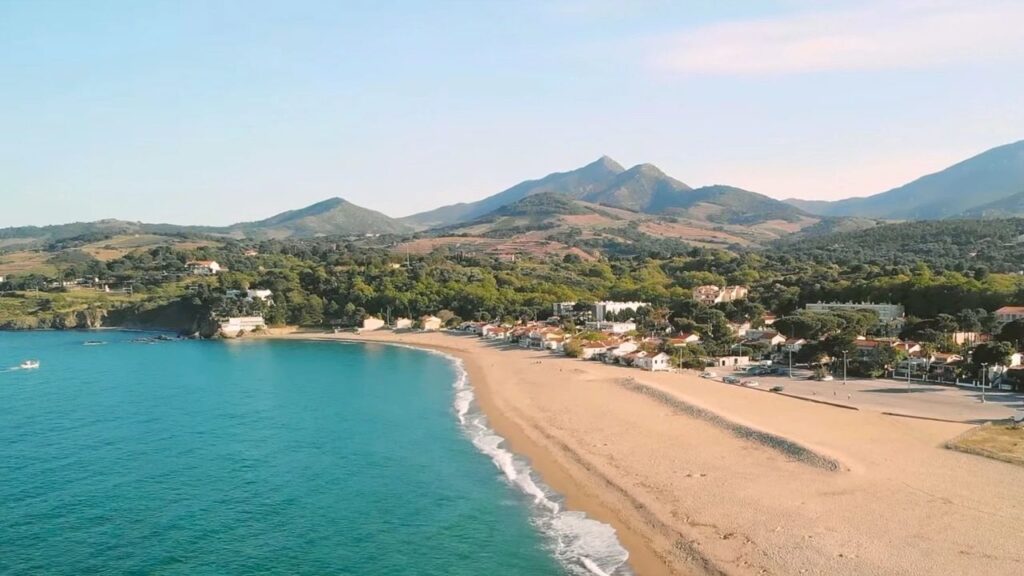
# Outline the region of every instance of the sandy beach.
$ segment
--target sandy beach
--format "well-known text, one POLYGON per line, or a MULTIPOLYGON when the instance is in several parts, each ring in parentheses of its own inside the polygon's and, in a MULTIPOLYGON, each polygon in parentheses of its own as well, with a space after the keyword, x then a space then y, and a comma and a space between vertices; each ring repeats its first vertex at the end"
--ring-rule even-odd
POLYGON ((565 496, 567 505, 613 526, 630 554, 630 565, 639 576, 720 574, 1015 575, 1024 573, 1024 468, 942 448, 942 444, 971 428, 966 424, 898 418, 867 409, 850 410, 703 380, 692 374, 650 373, 488 343, 474 337, 432 333, 325 334, 276 332, 272 337, 399 343, 442 350, 463 359, 480 406, 512 450, 528 458, 546 483, 565 496))

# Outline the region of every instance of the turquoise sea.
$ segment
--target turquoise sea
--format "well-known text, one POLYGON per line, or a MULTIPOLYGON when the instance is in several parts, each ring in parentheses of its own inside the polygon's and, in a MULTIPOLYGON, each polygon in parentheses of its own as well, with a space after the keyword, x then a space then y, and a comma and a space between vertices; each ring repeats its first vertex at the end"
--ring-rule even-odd
POLYGON ((558 576, 568 574, 626 574, 625 554, 609 527, 562 509, 559 500, 535 478, 526 463, 506 451, 476 409, 459 363, 440 355, 395 346, 287 341, 138 341, 153 334, 104 332, 0 332, 0 574, 140 574, 237 575, 260 574, 558 576), (15 368, 25 359, 40 359, 41 367, 33 370, 15 368))

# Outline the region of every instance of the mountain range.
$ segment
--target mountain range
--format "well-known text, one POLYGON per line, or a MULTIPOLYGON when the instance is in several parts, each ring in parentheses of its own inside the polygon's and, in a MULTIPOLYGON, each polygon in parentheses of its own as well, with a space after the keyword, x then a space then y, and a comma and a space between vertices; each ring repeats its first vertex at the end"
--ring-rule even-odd
POLYGON ((554 173, 537 180, 529 180, 476 202, 454 204, 403 218, 403 222, 420 229, 425 229, 469 222, 507 205, 537 194, 554 193, 570 200, 624 209, 646 214, 690 217, 720 223, 753 223, 776 219, 794 222, 806 215, 801 209, 756 193, 729 186, 715 185, 695 189, 668 175, 652 164, 640 164, 627 169, 605 156, 576 170, 554 173))
POLYGON ((953 218, 1004 217, 1024 214, 1024 140, 991 149, 938 172, 924 176, 904 185, 875 195, 829 202, 791 199, 786 202, 806 212, 823 216, 847 217, 851 216, 903 220, 919 220, 953 218))
POLYGON ((994 148, 942 170, 880 194, 836 201, 776 200, 761 194, 722 184, 694 188, 670 176, 652 164, 640 164, 627 169, 606 155, 580 168, 528 180, 477 201, 455 204, 397 219, 336 197, 257 221, 219 227, 152 224, 114 220, 47 226, 0 229, 0 246, 37 244, 90 234, 165 234, 188 233, 255 239, 322 236, 326 235, 409 234, 420 231, 436 238, 446 234, 491 236, 509 234, 509 230, 545 229, 578 230, 584 221, 603 229, 627 222, 652 234, 681 234, 680 239, 699 242, 718 233, 716 243, 759 243, 798 232, 805 235, 864 228, 883 220, 1006 217, 1024 215, 1024 141, 994 148))

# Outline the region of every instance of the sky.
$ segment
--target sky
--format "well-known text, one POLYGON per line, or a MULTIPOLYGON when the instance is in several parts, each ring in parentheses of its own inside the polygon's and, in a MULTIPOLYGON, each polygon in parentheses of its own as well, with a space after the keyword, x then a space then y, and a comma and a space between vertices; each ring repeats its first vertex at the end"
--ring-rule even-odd
POLYGON ((397 217, 455 202, 476 200, 527 179, 576 168, 607 154, 627 166, 650 161, 688 185, 730 184, 778 198, 833 199, 881 192, 1001 144, 1024 140, 1024 0, 736 0, 358 1, 112 1, 0 0, 0 227, 114 218, 152 222, 218 225, 257 219, 336 196, 397 217))

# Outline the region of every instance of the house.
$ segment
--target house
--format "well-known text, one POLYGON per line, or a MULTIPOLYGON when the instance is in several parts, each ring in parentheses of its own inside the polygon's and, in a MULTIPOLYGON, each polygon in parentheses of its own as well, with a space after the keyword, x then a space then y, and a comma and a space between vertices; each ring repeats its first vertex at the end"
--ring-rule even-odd
POLYGON ((193 275, 213 275, 222 271, 222 267, 215 261, 209 260, 201 260, 199 261, 191 261, 186 264, 186 267, 189 273, 193 275))
POLYGON ((546 327, 534 330, 530 332, 527 338, 527 347, 537 349, 558 350, 562 350, 566 337, 562 329, 546 327))
POLYGON ((798 353, 800 350, 807 342, 804 338, 788 338, 781 346, 781 351, 786 352, 798 353))
MULTIPOLYGON (((777 332, 771 331, 758 331, 756 337, 748 338, 746 342, 753 344, 765 344, 771 348, 784 344, 788 339, 777 332)), ((752 334, 755 332, 751 332, 747 334, 752 334)))
POLYGON ((996 321, 1001 325, 1016 320, 1024 319, 1024 306, 1005 306, 998 309, 993 313, 996 321))
POLYGON ((376 317, 370 316, 365 318, 364 317, 360 330, 363 331, 369 331, 381 329, 385 326, 385 320, 376 317))
POLYGON ((243 256, 250 257, 254 257, 259 255, 259 251, 255 249, 248 249, 243 252, 243 256))
POLYGON ((769 326, 773 325, 778 316, 768 313, 767 313, 762 316, 762 324, 765 326, 769 326))
POLYGON ((639 348, 635 342, 624 341, 610 348, 606 357, 606 361, 617 361, 618 359, 634 352, 639 348))
POLYGON ((428 331, 435 331, 440 330, 443 324, 442 320, 435 316, 431 315, 427 315, 420 318, 420 323, 423 330, 428 331))
POLYGON ((749 291, 747 287, 743 286, 726 286, 721 288, 714 285, 696 286, 692 292, 693 299, 705 305, 711 305, 722 302, 729 302, 746 298, 749 291))
POLYGON ((251 301, 254 300, 260 300, 265 302, 269 299, 271 299, 273 294, 271 290, 267 289, 248 289, 246 292, 246 298, 251 301))
POLYGON ((617 342, 613 341, 589 341, 582 344, 580 358, 584 360, 601 359, 608 353, 609 349, 617 345, 617 342))
POLYGON ((237 336, 254 330, 265 329, 266 324, 262 316, 252 316, 248 317, 229 317, 221 320, 219 326, 219 330, 222 335, 228 337, 237 336))
POLYGON ((481 327, 480 334, 481 337, 489 339, 505 339, 509 331, 509 329, 505 327, 492 324, 487 324, 481 327))
POLYGON ((749 356, 721 356, 719 357, 712 357, 706 359, 708 366, 723 367, 740 367, 750 365, 750 360, 749 356))
POLYGON ((565 302, 557 302, 552 305, 552 311, 554 316, 567 316, 573 314, 576 303, 575 301, 567 301, 565 302))
POLYGON ((636 330, 637 326, 635 322, 619 322, 597 321, 595 322, 587 322, 585 325, 588 330, 592 330, 614 334, 625 334, 636 330))
POLYGON ((648 356, 647 352, 642 350, 638 350, 633 352, 618 356, 615 359, 617 363, 623 366, 636 366, 640 360, 648 356))
POLYGON ((951 333, 950 337, 952 342, 958 345, 967 345, 971 346, 986 341, 982 334, 975 332, 970 332, 958 331, 951 333))
POLYGON ((650 371, 666 371, 670 370, 670 355, 663 353, 659 353, 653 356, 644 356, 634 361, 634 365, 639 368, 650 371))
POLYGON ((408 330, 412 329, 413 325, 413 320, 407 318, 400 317, 395 320, 394 325, 394 330, 408 330))
POLYGON ((746 336, 748 332, 753 328, 750 322, 744 322, 742 323, 729 323, 730 328, 737 337, 742 337, 746 336))
POLYGON ((679 348, 680 347, 684 347, 691 344, 697 344, 701 342, 700 336, 695 333, 684 332, 675 337, 668 340, 669 344, 673 347, 679 348))
POLYGON ((893 348, 905 352, 909 356, 919 355, 923 349, 919 343, 907 340, 909 341, 899 341, 892 344, 893 348))

